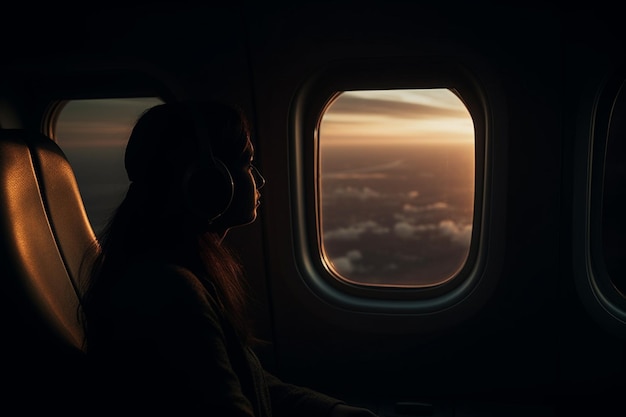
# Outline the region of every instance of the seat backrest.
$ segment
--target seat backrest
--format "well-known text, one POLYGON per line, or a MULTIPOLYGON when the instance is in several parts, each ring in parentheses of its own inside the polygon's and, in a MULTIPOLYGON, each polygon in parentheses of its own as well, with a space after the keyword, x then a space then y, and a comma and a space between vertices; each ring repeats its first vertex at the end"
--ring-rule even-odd
POLYGON ((81 355, 83 334, 77 312, 81 290, 80 273, 85 251, 97 241, 86 213, 73 171, 64 154, 54 141, 40 133, 17 129, 0 129, 0 268, 2 289, 0 304, 5 311, 2 318, 3 344, 11 349, 12 358, 4 358, 15 366, 15 377, 24 378, 27 385, 33 382, 23 375, 37 367, 50 374, 52 368, 69 369, 63 364, 53 364, 60 358, 53 353, 62 352, 64 356, 81 355), (45 363, 52 365, 40 368, 45 363))

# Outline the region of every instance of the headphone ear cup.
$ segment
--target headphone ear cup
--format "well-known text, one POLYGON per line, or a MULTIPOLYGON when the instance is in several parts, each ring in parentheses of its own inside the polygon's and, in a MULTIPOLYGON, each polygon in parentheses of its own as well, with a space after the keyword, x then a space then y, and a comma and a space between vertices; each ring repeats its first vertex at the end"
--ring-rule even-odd
POLYGON ((184 192, 188 205, 192 212, 201 218, 211 222, 220 217, 229 207, 232 202, 234 194, 234 184, 231 173, 223 162, 218 159, 213 159, 215 163, 209 166, 196 164, 189 169, 184 181, 184 192))

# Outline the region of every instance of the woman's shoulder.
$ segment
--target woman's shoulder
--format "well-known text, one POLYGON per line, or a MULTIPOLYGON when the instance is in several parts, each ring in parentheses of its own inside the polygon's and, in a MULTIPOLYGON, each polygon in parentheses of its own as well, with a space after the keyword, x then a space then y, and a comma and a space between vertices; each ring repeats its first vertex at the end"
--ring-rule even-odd
POLYGON ((164 304, 209 304, 214 305, 214 299, 199 276, 188 268, 163 260, 147 259, 132 263, 124 270, 121 277, 117 281, 116 298, 124 304, 129 303, 140 304, 149 310, 164 304))

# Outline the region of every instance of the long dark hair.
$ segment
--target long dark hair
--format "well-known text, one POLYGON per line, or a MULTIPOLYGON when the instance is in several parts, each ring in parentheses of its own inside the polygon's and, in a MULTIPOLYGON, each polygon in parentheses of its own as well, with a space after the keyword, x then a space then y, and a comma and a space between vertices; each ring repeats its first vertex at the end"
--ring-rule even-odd
MULTIPOLYGON (((88 350, 90 337, 100 314, 102 298, 116 283, 124 269, 134 262, 144 258, 163 259, 190 269, 202 280, 208 290, 215 293, 223 317, 229 321, 245 344, 251 340, 246 311, 248 301, 242 268, 236 255, 221 240, 223 236, 203 219, 191 216, 185 205, 181 184, 187 168, 198 153, 198 142, 195 115, 189 112, 189 103, 166 103, 147 110, 138 120, 131 134, 126 150, 126 170, 132 181, 124 199, 114 213, 98 239, 98 244, 86 255, 88 279, 83 295, 81 315, 85 334, 84 348, 88 350)), ((200 109, 201 116, 206 118, 213 152, 223 160, 235 160, 247 144, 250 132, 246 119, 239 109, 216 103, 193 103, 195 109, 200 109)))

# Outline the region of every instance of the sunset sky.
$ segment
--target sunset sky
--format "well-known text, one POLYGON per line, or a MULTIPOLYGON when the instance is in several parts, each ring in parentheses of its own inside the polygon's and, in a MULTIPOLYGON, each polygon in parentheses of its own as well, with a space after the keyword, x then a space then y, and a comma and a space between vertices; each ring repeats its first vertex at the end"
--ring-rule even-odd
POLYGON ((344 92, 329 106, 320 123, 321 146, 346 145, 352 144, 365 145, 380 145, 382 140, 387 144, 432 143, 474 143, 474 128, 472 119, 467 109, 460 99, 448 89, 414 89, 412 90, 376 90, 344 92))
POLYGON ((146 109, 162 102, 156 98, 132 98, 125 99, 72 100, 67 103, 62 110, 58 118, 55 131, 57 140, 62 147, 91 146, 125 146, 133 126, 141 113, 146 109))

